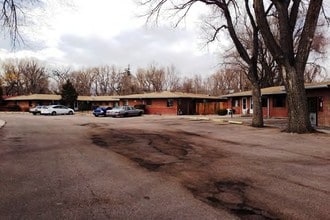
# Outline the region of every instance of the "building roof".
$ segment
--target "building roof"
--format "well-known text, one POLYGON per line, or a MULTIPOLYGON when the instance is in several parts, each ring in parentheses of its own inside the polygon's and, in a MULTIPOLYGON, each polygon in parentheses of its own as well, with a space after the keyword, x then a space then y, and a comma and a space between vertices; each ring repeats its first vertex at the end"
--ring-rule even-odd
POLYGON ((118 96, 118 98, 123 99, 154 99, 175 98, 185 98, 204 99, 219 99, 219 97, 202 94, 187 93, 179 92, 161 91, 163 92, 156 92, 139 94, 135 94, 122 96, 118 96))
POLYGON ((315 89, 326 88, 330 88, 330 80, 329 82, 325 82, 311 83, 306 83, 305 86, 306 89, 315 89))
MULTIPOLYGON (((261 89, 261 94, 263 95, 280 94, 285 94, 286 92, 284 86, 277 86, 275 87, 270 87, 261 89)), ((251 91, 246 91, 242 92, 234 93, 222 96, 223 97, 228 97, 226 98, 233 97, 239 97, 248 96, 252 96, 252 91, 250 90, 251 91)))
MULTIPOLYGON (((271 95, 282 94, 286 94, 286 91, 284 86, 277 86, 273 87, 269 87, 261 89, 261 94, 264 95, 271 95)), ((305 85, 305 89, 317 89, 326 88, 330 88, 330 82, 322 82, 318 83, 306 83, 305 85)), ((247 91, 229 94, 228 95, 220 96, 223 98, 235 97, 252 96, 252 91, 250 90, 251 91, 247 91)))
POLYGON ((119 98, 112 96, 78 96, 77 100, 80 101, 119 101, 119 98))
POLYGON ((4 100, 11 101, 17 101, 28 100, 26 101, 33 100, 60 100, 61 98, 61 96, 60 95, 50 94, 32 94, 30 95, 25 95, 10 97, 9 97, 4 100))

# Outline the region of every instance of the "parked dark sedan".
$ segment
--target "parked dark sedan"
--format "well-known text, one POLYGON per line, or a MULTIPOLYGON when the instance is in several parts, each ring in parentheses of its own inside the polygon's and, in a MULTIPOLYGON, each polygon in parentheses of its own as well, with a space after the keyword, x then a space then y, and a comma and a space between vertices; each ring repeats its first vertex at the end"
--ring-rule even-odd
POLYGON ((93 110, 93 115, 96 117, 102 116, 106 116, 106 112, 107 110, 111 110, 113 108, 111 107, 98 107, 93 110))

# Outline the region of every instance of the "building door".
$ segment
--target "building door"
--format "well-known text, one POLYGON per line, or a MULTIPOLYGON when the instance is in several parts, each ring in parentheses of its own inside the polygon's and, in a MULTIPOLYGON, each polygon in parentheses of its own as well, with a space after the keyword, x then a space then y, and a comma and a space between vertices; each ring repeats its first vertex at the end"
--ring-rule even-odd
POLYGON ((253 99, 251 96, 250 101, 250 105, 249 114, 253 114, 253 99))
POLYGON ((317 126, 318 124, 317 117, 318 117, 317 113, 318 107, 318 98, 316 97, 309 97, 307 100, 309 116, 310 120, 312 126, 317 126))
POLYGON ((196 101, 193 99, 178 99, 177 104, 178 102, 177 109, 177 114, 180 115, 192 115, 196 113, 196 101))
POLYGON ((76 100, 74 103, 74 107, 73 105, 75 111, 78 111, 79 110, 78 106, 78 102, 76 100))
POLYGON ((242 114, 245 115, 247 114, 247 98, 242 98, 242 114))
POLYGON ((185 104, 184 104, 182 99, 178 99, 177 102, 177 113, 178 115, 182 115, 186 114, 185 108, 186 108, 185 104))

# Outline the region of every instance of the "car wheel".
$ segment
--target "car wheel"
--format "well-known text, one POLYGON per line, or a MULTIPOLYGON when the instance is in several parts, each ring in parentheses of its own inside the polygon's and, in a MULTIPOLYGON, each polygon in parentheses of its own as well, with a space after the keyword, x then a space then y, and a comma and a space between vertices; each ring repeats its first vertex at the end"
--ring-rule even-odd
POLYGON ((141 116, 142 114, 142 112, 140 112, 139 111, 138 116, 141 116))
POLYGON ((97 117, 100 116, 96 114, 93 116, 97 117))
POLYGON ((56 112, 54 111, 50 114, 52 115, 56 115, 56 112))
POLYGON ((34 112, 33 115, 34 115, 38 114, 34 112))
POLYGON ((73 112, 71 111, 68 112, 69 115, 73 115, 73 112))

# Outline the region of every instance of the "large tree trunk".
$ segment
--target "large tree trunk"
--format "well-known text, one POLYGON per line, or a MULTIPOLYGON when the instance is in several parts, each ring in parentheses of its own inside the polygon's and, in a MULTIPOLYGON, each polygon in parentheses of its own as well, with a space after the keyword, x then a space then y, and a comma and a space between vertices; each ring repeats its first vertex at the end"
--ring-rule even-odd
POLYGON ((264 126, 263 117, 262 107, 261 96, 261 91, 260 86, 257 82, 257 84, 253 84, 252 93, 253 107, 253 111, 252 126, 255 127, 262 127, 264 126))
POLYGON ((287 93, 288 114, 289 118, 287 132, 302 133, 308 132, 312 130, 308 115, 306 92, 304 86, 304 73, 318 21, 318 17, 320 13, 323 4, 323 0, 295 1, 271 0, 272 4, 266 10, 263 0, 254 0, 253 3, 257 23, 266 45, 274 58, 281 69, 287 93), (280 38, 274 35, 268 21, 269 12, 274 13, 270 10, 274 5, 275 14, 278 15, 279 34, 280 38), (307 10, 305 15, 301 16, 300 10, 307 10), (298 45, 296 48, 293 42, 298 41, 298 45), (299 35, 294 32, 300 28, 299 35), (302 30, 300 25, 303 24, 302 30))
POLYGON ((297 72, 295 68, 289 65, 282 65, 281 68, 285 85, 287 95, 288 113, 288 124, 287 131, 295 133, 304 133, 312 131, 313 129, 310 122, 309 117, 307 103, 306 93, 304 85, 304 81, 303 74, 297 72))

